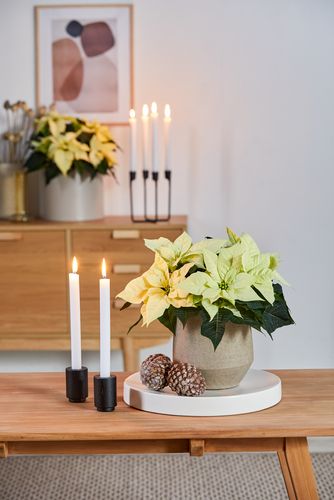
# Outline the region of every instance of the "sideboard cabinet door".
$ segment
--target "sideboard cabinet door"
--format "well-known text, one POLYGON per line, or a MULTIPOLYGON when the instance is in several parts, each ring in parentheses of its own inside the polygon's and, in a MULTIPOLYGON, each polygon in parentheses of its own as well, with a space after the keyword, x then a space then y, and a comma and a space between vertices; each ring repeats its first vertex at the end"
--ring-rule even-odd
MULTIPOLYGON (((112 337, 126 337, 128 328, 139 318, 140 308, 135 306, 124 311, 120 311, 121 304, 119 300, 115 300, 115 296, 125 287, 126 283, 146 270, 153 262, 155 254, 144 246, 144 238, 153 239, 163 236, 173 240, 182 233, 183 227, 179 229, 165 229, 117 230, 88 230, 72 232, 72 254, 77 256, 80 268, 82 326, 85 346, 85 338, 92 337, 98 338, 99 332, 99 279, 101 272, 101 261, 104 256, 107 262, 108 270, 111 280, 111 330, 112 337)), ((168 337, 168 330, 157 321, 147 328, 136 327, 136 336, 148 337, 152 334, 168 337)))
POLYGON ((64 231, 10 231, 0 231, 0 347, 1 345, 1 337, 10 343, 11 336, 16 339, 16 349, 43 348, 38 342, 40 337, 42 344, 48 340, 48 334, 59 334, 67 331, 67 303, 65 236, 64 231), (22 339, 22 344, 18 345, 17 339, 22 339), (28 337, 30 342, 25 342, 28 337), (31 339, 36 339, 32 344, 31 339))

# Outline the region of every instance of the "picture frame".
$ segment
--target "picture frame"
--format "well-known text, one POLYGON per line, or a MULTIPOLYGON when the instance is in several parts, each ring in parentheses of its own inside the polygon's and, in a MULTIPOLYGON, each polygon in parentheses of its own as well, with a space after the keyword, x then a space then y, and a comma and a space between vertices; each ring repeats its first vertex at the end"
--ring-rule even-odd
POLYGON ((128 114, 134 103, 133 64, 133 4, 74 4, 72 5, 35 5, 35 17, 36 103, 37 107, 55 104, 57 111, 64 114, 73 115, 92 121, 97 120, 108 125, 128 125, 128 114))

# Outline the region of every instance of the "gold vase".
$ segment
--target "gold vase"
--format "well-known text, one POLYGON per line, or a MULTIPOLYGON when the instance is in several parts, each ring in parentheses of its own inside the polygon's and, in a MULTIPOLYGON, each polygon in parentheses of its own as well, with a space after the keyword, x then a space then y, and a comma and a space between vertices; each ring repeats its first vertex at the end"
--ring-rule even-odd
POLYGON ((16 173, 21 168, 19 164, 15 163, 0 163, 0 219, 10 219, 16 212, 16 173))
POLYGON ((26 174, 22 168, 19 168, 15 173, 15 212, 13 215, 12 220, 19 222, 28 222, 29 218, 26 212, 26 174))

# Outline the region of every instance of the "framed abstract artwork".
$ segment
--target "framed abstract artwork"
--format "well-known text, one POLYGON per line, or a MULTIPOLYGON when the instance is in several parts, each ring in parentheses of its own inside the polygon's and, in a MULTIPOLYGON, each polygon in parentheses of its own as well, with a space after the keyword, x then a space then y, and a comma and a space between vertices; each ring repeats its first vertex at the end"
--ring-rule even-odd
POLYGON ((52 5, 35 7, 36 73, 36 100, 37 106, 54 104, 59 112, 115 125, 128 124, 128 113, 133 104, 133 6, 124 4, 100 4, 95 5, 52 5))

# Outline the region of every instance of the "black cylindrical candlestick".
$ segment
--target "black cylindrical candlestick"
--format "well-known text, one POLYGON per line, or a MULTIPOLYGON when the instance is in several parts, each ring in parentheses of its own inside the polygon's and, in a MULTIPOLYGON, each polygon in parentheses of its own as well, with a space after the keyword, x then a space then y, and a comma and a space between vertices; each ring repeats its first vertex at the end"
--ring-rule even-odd
POLYGON ((101 377, 98 375, 94 375, 94 404, 98 411, 105 412, 109 412, 114 410, 117 405, 117 397, 116 380, 116 376, 112 375, 109 377, 101 377))
POLYGON ((80 369, 73 369, 70 367, 66 367, 66 396, 70 402, 75 403, 80 403, 84 402, 88 396, 88 371, 87 367, 83 367, 80 369))

